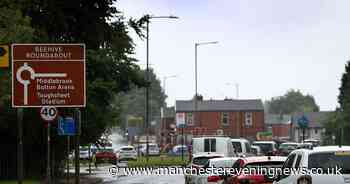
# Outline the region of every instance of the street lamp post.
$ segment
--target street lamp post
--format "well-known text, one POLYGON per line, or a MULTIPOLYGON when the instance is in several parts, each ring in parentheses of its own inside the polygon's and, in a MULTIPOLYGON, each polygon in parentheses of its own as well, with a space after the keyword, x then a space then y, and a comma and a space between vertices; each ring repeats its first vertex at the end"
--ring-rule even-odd
POLYGON ((164 94, 166 94, 166 80, 170 78, 175 78, 178 76, 176 75, 172 75, 170 76, 164 76, 163 79, 163 86, 164 94))
POLYGON ((146 90, 146 113, 145 117, 146 121, 146 158, 147 162, 149 159, 148 154, 149 156, 149 90, 150 86, 149 75, 149 27, 150 19, 178 19, 178 17, 174 16, 157 16, 147 15, 146 28, 146 79, 147 83, 146 90))
MULTIPOLYGON (((197 79, 198 81, 197 63, 197 47, 201 45, 217 44, 218 42, 216 41, 212 41, 214 42, 203 42, 195 43, 195 98, 194 96, 195 103, 195 107, 194 120, 194 124, 197 125, 197 116, 198 104, 197 100, 198 94, 197 85, 198 87, 197 79)), ((201 127, 201 123, 200 121, 199 127, 201 127)))
POLYGON ((234 84, 230 83, 226 83, 226 85, 230 85, 235 86, 236 90, 236 99, 240 98, 239 97, 239 84, 237 83, 234 84))

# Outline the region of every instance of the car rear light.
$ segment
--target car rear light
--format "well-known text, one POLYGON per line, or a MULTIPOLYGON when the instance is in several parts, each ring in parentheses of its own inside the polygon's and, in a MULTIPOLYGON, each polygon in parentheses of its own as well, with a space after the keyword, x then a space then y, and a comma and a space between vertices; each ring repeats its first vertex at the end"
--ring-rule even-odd
POLYGON ((209 176, 207 179, 208 182, 219 182, 217 181, 224 179, 220 176, 209 176))

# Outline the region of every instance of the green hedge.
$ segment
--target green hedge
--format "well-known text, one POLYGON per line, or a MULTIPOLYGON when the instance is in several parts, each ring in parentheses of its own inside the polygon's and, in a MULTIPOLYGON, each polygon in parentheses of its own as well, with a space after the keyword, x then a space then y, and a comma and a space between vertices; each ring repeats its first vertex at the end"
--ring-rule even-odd
POLYGON ((183 166, 187 165, 188 161, 188 157, 184 157, 184 159, 183 161, 181 156, 170 156, 172 157, 166 156, 159 156, 155 157, 149 157, 148 163, 146 157, 139 157, 137 160, 133 161, 128 161, 128 167, 158 167, 177 166, 183 166))

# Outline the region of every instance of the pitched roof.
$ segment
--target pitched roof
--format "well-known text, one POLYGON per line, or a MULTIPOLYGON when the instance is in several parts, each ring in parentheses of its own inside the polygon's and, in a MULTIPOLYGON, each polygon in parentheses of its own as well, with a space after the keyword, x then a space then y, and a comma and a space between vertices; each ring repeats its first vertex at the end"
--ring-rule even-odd
POLYGON ((309 121, 309 123, 308 127, 315 128, 321 128, 325 126, 322 124, 326 123, 327 120, 329 116, 332 112, 333 111, 321 111, 319 112, 309 112, 305 113, 301 112, 295 113, 292 117, 293 128, 294 127, 299 127, 298 123, 298 119, 304 115, 306 116, 309 121))
MULTIPOLYGON (((251 111, 256 110, 263 111, 264 109, 262 101, 259 99, 254 99, 250 100, 199 100, 197 102, 197 111, 247 111, 251 111)), ((175 110, 176 108, 176 112, 191 112, 195 111, 195 101, 191 100, 177 100, 175 110)))

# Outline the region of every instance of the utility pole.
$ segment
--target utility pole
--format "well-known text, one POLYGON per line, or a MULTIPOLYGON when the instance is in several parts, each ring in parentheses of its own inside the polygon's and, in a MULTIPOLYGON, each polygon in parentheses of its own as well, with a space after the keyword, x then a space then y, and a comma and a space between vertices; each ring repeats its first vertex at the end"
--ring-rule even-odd
POLYGON ((150 21, 148 17, 146 25, 146 45, 147 49, 146 54, 146 80, 147 84, 146 89, 146 113, 145 117, 146 123, 146 157, 147 163, 149 160, 149 90, 150 86, 149 75, 149 21, 150 21))

